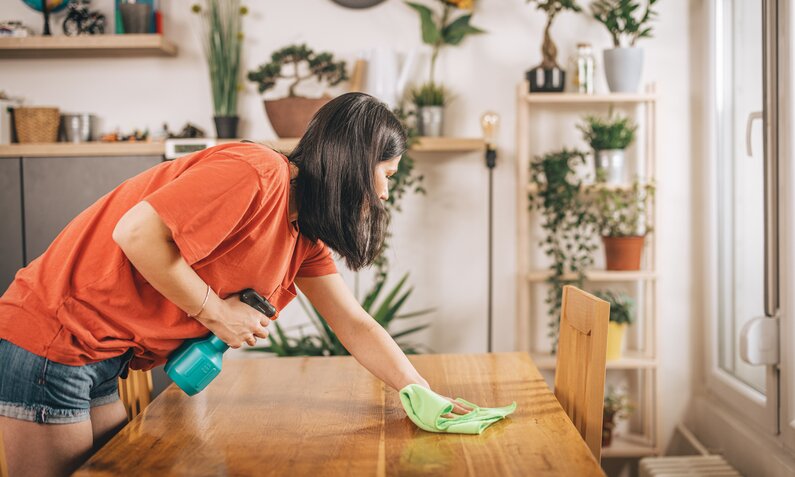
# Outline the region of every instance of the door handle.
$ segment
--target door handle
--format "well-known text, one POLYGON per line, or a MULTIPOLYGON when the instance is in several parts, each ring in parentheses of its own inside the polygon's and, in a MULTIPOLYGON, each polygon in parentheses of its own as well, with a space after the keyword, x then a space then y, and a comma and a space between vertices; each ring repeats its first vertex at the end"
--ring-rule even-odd
POLYGON ((763 114, 760 110, 755 112, 751 112, 748 116, 746 124, 746 152, 749 157, 753 156, 752 145, 752 137, 751 139, 753 123, 756 120, 763 120, 763 114))
POLYGON ((754 318, 745 323, 741 330, 739 338, 739 354, 741 359, 748 364, 753 365, 776 365, 779 361, 779 322, 778 318, 771 318, 764 316, 754 318))

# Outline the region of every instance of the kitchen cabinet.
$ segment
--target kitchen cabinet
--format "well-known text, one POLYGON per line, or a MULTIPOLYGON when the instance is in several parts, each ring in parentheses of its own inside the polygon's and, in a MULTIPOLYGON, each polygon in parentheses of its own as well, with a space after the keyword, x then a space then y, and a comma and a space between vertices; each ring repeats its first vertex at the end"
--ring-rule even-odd
POLYGON ((42 254, 57 235, 75 216, 124 181, 161 162, 162 156, 125 156, 121 157, 48 157, 22 158, 22 164, 25 235, 26 264, 42 254))
POLYGON ((0 162, 0 222, 3 226, 0 226, 0 294, 4 292, 13 279, 16 271, 24 265, 21 184, 21 158, 2 158, 0 162))

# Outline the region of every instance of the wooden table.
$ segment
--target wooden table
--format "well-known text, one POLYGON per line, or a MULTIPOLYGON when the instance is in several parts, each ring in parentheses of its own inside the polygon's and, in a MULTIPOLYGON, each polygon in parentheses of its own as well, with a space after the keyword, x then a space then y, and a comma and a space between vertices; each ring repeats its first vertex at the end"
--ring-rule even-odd
POLYGON ((410 359, 437 392, 491 407, 518 402, 517 412, 477 436, 428 433, 417 428, 406 416, 396 392, 386 387, 350 357, 226 360, 223 372, 206 390, 191 399, 173 384, 75 473, 79 476, 155 475, 160 476, 263 475, 359 476, 412 475, 492 476, 604 476, 602 471, 528 355, 522 352, 475 355, 420 355, 410 359))

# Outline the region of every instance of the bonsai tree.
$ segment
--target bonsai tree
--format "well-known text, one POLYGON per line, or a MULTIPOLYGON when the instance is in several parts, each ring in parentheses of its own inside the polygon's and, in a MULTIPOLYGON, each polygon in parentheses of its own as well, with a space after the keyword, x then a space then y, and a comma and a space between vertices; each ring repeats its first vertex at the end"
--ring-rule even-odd
POLYGON ((591 5, 592 16, 606 27, 613 40, 614 47, 628 46, 633 47, 639 38, 652 38, 652 29, 650 25, 658 13, 651 9, 657 0, 648 0, 644 11, 640 18, 636 18, 641 5, 641 1, 633 0, 595 0, 591 5))
POLYGON ((280 79, 289 80, 290 84, 288 92, 288 97, 296 97, 295 88, 300 82, 314 77, 320 82, 326 82, 328 86, 333 86, 348 79, 346 71, 346 65, 344 61, 335 62, 332 53, 328 52, 316 53, 305 44, 288 46, 274 52, 271 56, 271 61, 248 73, 248 80, 257 84, 259 93, 263 93, 274 87, 280 79))
POLYGON ((541 68, 546 69, 559 68, 557 61, 557 48, 552 39, 550 34, 550 30, 555 17, 560 12, 566 10, 577 12, 581 12, 581 7, 577 4, 576 0, 527 0, 528 3, 534 3, 537 9, 543 11, 547 16, 547 22, 544 31, 544 37, 542 45, 542 59, 541 68))
POLYGON ((563 285, 572 284, 581 288, 585 277, 585 271, 593 262, 592 252, 596 247, 593 241, 593 224, 588 204, 584 199, 582 182, 574 172, 574 167, 584 163, 585 154, 581 151, 562 149, 564 150, 548 153, 536 159, 530 166, 530 179, 533 190, 528 196, 530 210, 538 210, 542 217, 541 226, 545 236, 540 243, 544 252, 552 261, 550 268, 552 273, 547 280, 548 286, 546 302, 551 320, 549 326, 549 337, 553 338, 553 352, 556 346, 563 285))
POLYGON ((615 293, 611 291, 595 291, 594 295, 610 303, 610 314, 609 321, 618 324, 624 324, 629 325, 634 322, 634 318, 633 309, 635 304, 633 299, 628 295, 624 293, 615 293))
POLYGON ((595 151, 606 150, 625 149, 634 141, 637 125, 633 123, 631 119, 627 117, 611 116, 605 118, 593 115, 587 115, 583 118, 584 123, 578 125, 578 129, 583 132, 583 137, 595 151))

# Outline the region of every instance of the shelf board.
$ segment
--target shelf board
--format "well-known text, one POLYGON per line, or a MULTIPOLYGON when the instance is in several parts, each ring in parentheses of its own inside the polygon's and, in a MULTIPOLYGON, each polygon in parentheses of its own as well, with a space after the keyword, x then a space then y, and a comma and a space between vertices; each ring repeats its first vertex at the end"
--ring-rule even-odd
POLYGON ((641 457, 654 456, 659 454, 657 448, 642 437, 631 435, 627 436, 621 435, 613 438, 610 446, 602 448, 601 454, 603 458, 637 458, 641 457))
POLYGON ((0 59, 74 58, 115 57, 150 56, 176 56, 178 50, 176 46, 159 34, 107 34, 109 35, 54 36, 35 36, 19 38, 7 37, 0 37, 0 59))
MULTIPOLYGON (((614 360, 610 360, 606 362, 606 368, 619 370, 649 369, 657 367, 657 361, 653 358, 644 356, 636 352, 625 352, 621 358, 614 360)), ((533 361, 540 370, 555 370, 557 356, 549 353, 532 353, 532 357, 533 361)))
POLYGON ((479 151, 485 149, 485 141, 481 138, 468 138, 446 137, 419 137, 417 142, 410 150, 417 152, 460 152, 479 151))
POLYGON ((523 96, 527 103, 534 104, 603 104, 626 103, 648 103, 656 101, 657 95, 653 93, 623 93, 593 94, 593 95, 573 93, 528 93, 523 96))
MULTIPOLYGON (((619 191, 623 191, 628 192, 632 190, 633 186, 632 184, 616 184, 596 183, 591 184, 583 184, 583 190, 586 192, 601 190, 619 191)), ((527 192, 534 194, 539 191, 539 187, 535 184, 527 184, 527 192)))
POLYGON ((160 142, 125 142, 118 142, 54 143, 12 144, 0 145, 0 157, 76 157, 99 156, 162 156, 164 152, 164 144, 160 142))
MULTIPOLYGON (((619 271, 597 270, 591 270, 585 272, 585 277, 586 281, 599 282, 624 282, 642 280, 655 280, 657 277, 657 272, 645 270, 635 271, 619 271)), ((536 270, 528 273, 526 276, 527 281, 532 282, 543 282, 553 273, 549 270, 536 270)), ((577 277, 573 274, 564 274, 563 280, 573 280, 577 277)))
MULTIPOLYGON (((17 144, 6 144, 0 145, 0 157, 72 157, 95 156, 140 156, 163 155, 165 151, 164 142, 130 142, 122 141, 120 142, 51 143, 17 144)), ((434 138, 423 138, 410 150, 421 152, 432 153, 477 151, 484 147, 483 139, 478 139, 443 137, 434 138)), ((255 141, 281 151, 290 151, 295 147, 299 140, 298 138, 278 138, 265 140, 255 141)), ((240 141, 240 139, 220 139, 219 143, 240 141)))
MULTIPOLYGON (((414 152, 463 152, 483 150, 485 147, 484 139, 476 138, 440 137, 419 137, 417 142, 409 149, 414 152)), ((281 150, 291 150, 296 146, 300 138, 278 138, 280 139, 260 140, 254 141, 281 150)), ((239 141, 242 139, 222 139, 219 143, 239 141)))

